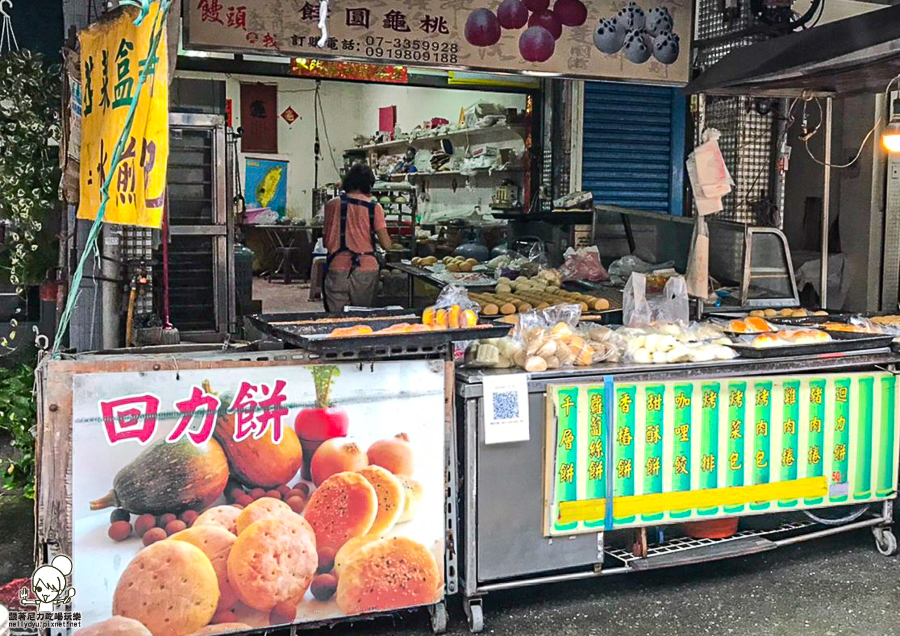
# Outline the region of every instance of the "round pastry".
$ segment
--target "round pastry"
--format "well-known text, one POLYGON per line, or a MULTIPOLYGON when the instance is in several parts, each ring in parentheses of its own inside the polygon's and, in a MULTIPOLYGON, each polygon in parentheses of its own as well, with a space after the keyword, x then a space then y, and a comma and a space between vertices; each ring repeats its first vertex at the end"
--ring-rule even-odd
POLYGON ((357 551, 341 569, 336 596, 337 605, 344 614, 348 615, 428 604, 435 602, 441 596, 442 578, 434 556, 424 545, 406 537, 393 537, 365 545, 357 551))
POLYGON ((234 506, 228 505, 221 505, 209 509, 199 515, 192 525, 192 527, 200 525, 213 525, 221 527, 236 535, 237 534, 236 521, 242 510, 234 506))
POLYGON ((262 519, 274 517, 281 518, 297 518, 299 517, 288 504, 281 500, 270 497, 261 497, 242 510, 236 521, 236 528, 238 536, 251 524, 262 519))
POLYGON ((228 578, 243 604, 258 610, 269 611, 278 603, 284 601, 298 604, 307 591, 316 572, 318 561, 316 539, 307 524, 289 518, 265 518, 251 524, 239 535, 232 548, 227 562, 228 578))
POLYGON ((140 622, 131 618, 120 616, 114 616, 104 621, 78 630, 74 632, 74 636, 153 636, 149 630, 140 622))
POLYGON ((209 559, 200 549, 187 542, 165 540, 154 543, 140 551, 129 564, 119 579, 113 598, 113 614, 134 619, 142 623, 155 636, 182 636, 193 632, 207 625, 215 613, 219 600, 219 585, 216 573, 209 559))
POLYGON ((404 509, 397 523, 404 523, 413 519, 417 512, 423 495, 423 487, 421 483, 409 477, 401 476, 399 478, 406 491, 406 496, 404 502, 404 509))
POLYGON ((367 534, 383 535, 395 525, 403 514, 405 507, 406 491, 400 480, 388 470, 380 466, 372 465, 358 471, 374 487, 378 500, 378 508, 375 519, 367 534))
POLYGON ((236 536, 224 528, 213 525, 200 525, 185 529, 171 536, 170 540, 184 541, 200 549, 210 561, 216 574, 218 582, 220 595, 217 610, 227 610, 232 608, 238 599, 236 594, 229 582, 227 571, 227 560, 236 536))
POLYGON ((314 492, 305 510, 305 517, 315 532, 317 544, 321 548, 330 548, 336 551, 349 539, 367 534, 375 521, 378 510, 378 498, 374 488, 365 477, 357 473, 345 472, 333 475, 324 481, 314 492))
POLYGON ((335 575, 339 576, 341 570, 360 549, 367 545, 381 540, 383 537, 370 534, 348 540, 335 555, 333 569, 335 575))

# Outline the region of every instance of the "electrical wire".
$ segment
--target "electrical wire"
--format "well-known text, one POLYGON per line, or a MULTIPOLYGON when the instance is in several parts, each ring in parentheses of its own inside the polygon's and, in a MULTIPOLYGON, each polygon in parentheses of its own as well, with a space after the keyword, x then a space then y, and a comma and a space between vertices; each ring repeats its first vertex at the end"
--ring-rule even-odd
MULTIPOLYGON (((814 98, 820 110, 820 119, 819 123, 812 133, 805 135, 803 139, 807 154, 816 163, 824 167, 839 169, 844 169, 853 165, 861 156, 862 152, 868 141, 874 134, 879 125, 883 122, 883 118, 878 118, 871 129, 863 139, 856 155, 852 160, 845 164, 833 164, 822 161, 815 157, 809 147, 809 141, 820 129, 824 120, 821 104, 818 98, 814 98)), ((884 92, 886 98, 890 96, 890 90, 892 85, 900 79, 900 74, 889 81, 884 92)), ((805 101, 811 101, 808 97, 805 101)))
POLYGON ((321 93, 317 89, 315 98, 316 102, 316 107, 318 110, 322 122, 323 130, 330 157, 336 174, 340 176, 340 171, 334 156, 334 150, 329 137, 324 108, 322 104, 321 93))

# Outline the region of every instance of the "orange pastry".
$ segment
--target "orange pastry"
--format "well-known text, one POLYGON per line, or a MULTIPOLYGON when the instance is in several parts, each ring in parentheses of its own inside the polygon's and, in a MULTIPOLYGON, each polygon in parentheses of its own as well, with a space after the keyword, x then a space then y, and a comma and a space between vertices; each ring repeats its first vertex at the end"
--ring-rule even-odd
POLYGON ((355 472, 342 472, 333 475, 323 481, 313 494, 305 510, 305 517, 315 532, 318 548, 330 548, 336 551, 351 538, 367 534, 374 524, 378 510, 378 497, 375 489, 366 478, 355 472))
POLYGON ((336 596, 337 605, 344 614, 351 615, 373 611, 380 611, 433 603, 441 596, 443 584, 441 573, 434 556, 425 546, 407 537, 393 537, 365 545, 352 555, 341 569, 336 596))
POLYGON ((755 332, 766 332, 775 330, 770 323, 763 319, 758 317, 748 317, 745 321, 746 325, 755 332))

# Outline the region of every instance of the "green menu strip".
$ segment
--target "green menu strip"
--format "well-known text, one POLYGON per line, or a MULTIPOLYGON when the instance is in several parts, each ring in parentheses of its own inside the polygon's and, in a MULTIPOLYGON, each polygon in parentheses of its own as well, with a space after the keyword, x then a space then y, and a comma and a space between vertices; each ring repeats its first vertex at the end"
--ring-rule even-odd
POLYGON ((858 415, 856 425, 857 432, 855 445, 856 461, 853 495, 855 499, 867 499, 871 497, 872 491, 872 456, 874 381, 874 376, 859 377, 858 384, 859 394, 858 415))
MULTIPOLYGON (((784 381, 782 387, 783 403, 781 427, 782 431, 782 448, 780 460, 781 471, 780 472, 780 481, 795 481, 798 477, 798 463, 800 459, 798 455, 798 434, 800 381, 784 381)), ((777 504, 781 507, 793 507, 797 505, 798 500, 782 500, 777 504)))
MULTIPOLYGON (((566 501, 575 501, 577 497, 577 441, 578 437, 577 424, 577 412, 578 388, 572 388, 558 389, 556 397, 557 427, 556 454, 556 467, 555 500, 558 508, 559 503, 566 501)), ((573 530, 577 527, 578 523, 561 524, 555 521, 554 526, 557 531, 573 530)))
MULTIPOLYGON (((754 401, 755 405, 754 414, 754 460, 753 481, 754 485, 770 483, 771 462, 770 451, 770 433, 772 404, 772 381, 755 383, 754 401)), ((752 510, 761 510, 766 509, 770 506, 770 502, 757 502, 749 504, 752 510)))
MULTIPOLYGON (((725 487, 737 487, 744 486, 744 464, 746 396, 746 382, 729 382, 728 387, 728 469, 726 475, 725 487)), ((729 513, 735 513, 744 511, 745 505, 724 506, 724 510, 729 513)))
MULTIPOLYGON (((713 489, 718 487, 718 478, 719 406, 719 398, 720 384, 716 382, 701 384, 702 409, 700 471, 701 469, 700 484, 701 489, 713 489)), ((710 515, 718 513, 718 507, 698 509, 698 513, 702 515, 710 515)))
POLYGON ((896 378, 892 375, 888 375, 881 378, 881 412, 880 417, 879 462, 876 494, 880 497, 890 496, 896 489, 895 483, 894 466, 896 459, 894 454, 896 393, 896 378))
MULTIPOLYGON (((614 455, 615 476, 614 497, 620 497, 635 495, 634 451, 635 447, 634 435, 635 431, 636 386, 631 386, 616 387, 616 407, 617 411, 615 423, 616 429, 615 437, 613 441, 614 455)), ((616 525, 632 523, 636 520, 634 516, 620 518, 615 516, 614 521, 616 525)))
MULTIPOLYGON (((806 477, 816 477, 824 475, 824 460, 823 456, 824 438, 824 415, 825 411, 824 402, 826 383, 824 379, 809 380, 809 396, 808 447, 806 460, 807 468, 806 477)), ((816 505, 824 500, 820 497, 803 499, 806 505, 816 505)))
MULTIPOLYGON (((644 392, 646 401, 645 416, 644 464, 643 489, 644 494, 657 494, 662 492, 662 470, 664 435, 665 385, 648 385, 644 392)), ((657 521, 665 517, 663 513, 641 515, 643 521, 657 521)))
MULTIPOLYGON (((603 415, 604 411, 604 390, 603 385, 587 389, 587 394, 589 413, 588 458, 586 481, 587 488, 586 493, 587 499, 606 499, 606 483, 603 433, 604 429, 603 415)), ((601 527, 605 524, 602 516, 594 520, 587 521, 583 524, 588 528, 601 527)))
POLYGON ((848 499, 849 479, 848 470, 849 460, 850 406, 850 392, 851 380, 847 378, 839 378, 834 381, 834 431, 831 464, 832 468, 829 499, 832 502, 842 502, 848 499))
MULTIPOLYGON (((672 475, 672 491, 691 491, 691 462, 692 408, 693 384, 677 384, 673 388, 674 404, 673 452, 672 475)), ((670 516, 674 518, 683 518, 691 515, 691 510, 670 511, 670 516)))

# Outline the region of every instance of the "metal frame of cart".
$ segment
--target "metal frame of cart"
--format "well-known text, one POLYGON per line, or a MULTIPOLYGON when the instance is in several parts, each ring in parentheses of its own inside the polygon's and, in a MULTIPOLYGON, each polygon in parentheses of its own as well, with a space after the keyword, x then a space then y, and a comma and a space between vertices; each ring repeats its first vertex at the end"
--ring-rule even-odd
POLYGON ((460 433, 460 539, 462 564, 460 585, 471 632, 479 632, 484 626, 483 597, 495 591, 701 562, 746 555, 861 528, 871 528, 880 554, 896 555, 898 542, 891 529, 895 491, 889 498, 858 511, 843 525, 831 525, 831 520, 810 512, 824 523, 794 513, 745 517, 757 526, 725 539, 694 539, 682 537, 661 541, 654 539, 648 523, 633 529, 635 545, 613 546, 603 527, 592 533, 547 538, 538 526, 546 507, 538 493, 543 491, 543 471, 534 469, 544 463, 545 392, 549 385, 598 381, 606 374, 624 382, 655 381, 686 381, 780 374, 824 374, 830 372, 873 371, 894 373, 900 358, 885 349, 838 357, 783 357, 764 362, 738 359, 730 363, 668 365, 664 368, 649 366, 606 365, 589 369, 532 374, 529 379, 530 441, 489 447, 483 443, 483 392, 479 372, 457 372, 457 416, 460 433))
MULTIPOLYGON (((290 350, 262 352, 245 349, 229 352, 216 347, 161 347, 159 352, 91 354, 63 360, 45 360, 37 370, 36 495, 36 522, 35 559, 37 563, 48 562, 58 554, 71 554, 73 532, 72 489, 73 377, 80 374, 135 372, 143 373, 165 371, 176 373, 194 370, 273 368, 315 364, 310 355, 298 350, 290 350)), ((438 603, 428 606, 434 633, 444 633, 448 623, 447 598, 457 592, 457 538, 456 484, 457 448, 453 413, 454 395, 453 364, 441 353, 434 355, 403 356, 403 358, 431 359, 444 366, 445 386, 445 459, 444 474, 445 490, 444 521, 444 596, 438 603)), ((340 621, 359 620, 360 615, 327 621, 295 624, 291 630, 311 628, 340 621)), ((71 630, 56 630, 53 634, 66 634, 71 630)), ((395 612, 377 612, 363 617, 395 612)), ((356 364, 365 365, 367 361, 359 360, 356 364)))

